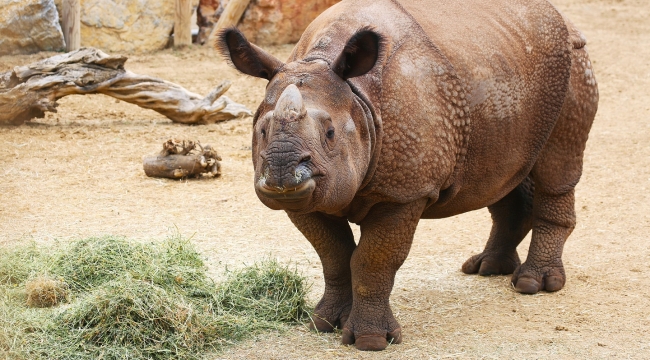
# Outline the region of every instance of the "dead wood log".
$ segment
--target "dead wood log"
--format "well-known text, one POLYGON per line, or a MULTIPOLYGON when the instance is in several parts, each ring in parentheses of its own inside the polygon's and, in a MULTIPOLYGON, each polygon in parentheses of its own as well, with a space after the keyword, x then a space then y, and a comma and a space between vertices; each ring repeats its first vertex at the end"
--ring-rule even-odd
POLYGON ((252 114, 246 107, 231 100, 223 94, 230 88, 230 82, 226 81, 222 83, 204 97, 188 91, 179 85, 157 78, 136 74, 124 69, 127 57, 119 55, 108 55, 101 51, 93 48, 82 48, 76 51, 51 57, 26 66, 17 66, 12 71, 0 74, 0 124, 8 124, 19 125, 33 118, 42 118, 46 111, 56 112, 57 100, 67 95, 78 94, 103 94, 149 109, 159 112, 175 122, 186 124, 208 124, 252 114))
POLYGON ((169 140, 163 144, 163 149, 157 156, 147 156, 143 158, 143 167, 146 175, 150 177, 157 177, 174 179, 178 179, 192 177, 196 177, 204 175, 218 177, 221 173, 220 157, 215 150, 208 145, 202 146, 198 142, 188 141, 169 140))

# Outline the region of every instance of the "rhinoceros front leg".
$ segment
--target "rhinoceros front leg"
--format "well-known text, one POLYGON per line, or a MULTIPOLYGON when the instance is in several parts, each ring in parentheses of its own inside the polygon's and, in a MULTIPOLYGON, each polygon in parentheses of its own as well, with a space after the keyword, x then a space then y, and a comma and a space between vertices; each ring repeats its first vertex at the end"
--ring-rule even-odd
POLYGON ((312 320, 311 328, 323 332, 331 332, 336 327, 341 327, 347 320, 352 307, 352 291, 350 265, 350 259, 356 246, 352 232, 347 220, 318 213, 301 214, 287 213, 294 224, 312 244, 320 258, 322 264, 325 283, 325 290, 323 296, 315 308, 312 320))
POLYGON ((359 350, 383 350, 389 342, 398 343, 402 342, 401 327, 394 317, 389 304, 389 298, 394 282, 395 274, 407 257, 418 222, 426 203, 426 199, 407 204, 380 204, 375 206, 361 223, 361 238, 351 260, 353 301, 352 311, 343 329, 342 341, 345 345, 354 343, 359 350))
POLYGON ((488 207, 493 220, 493 224, 488 241, 483 252, 469 258, 462 266, 462 271, 467 274, 478 274, 484 276, 493 275, 512 274, 521 263, 516 248, 532 228, 533 212, 532 213, 534 185, 532 178, 528 177, 500 201, 488 207))

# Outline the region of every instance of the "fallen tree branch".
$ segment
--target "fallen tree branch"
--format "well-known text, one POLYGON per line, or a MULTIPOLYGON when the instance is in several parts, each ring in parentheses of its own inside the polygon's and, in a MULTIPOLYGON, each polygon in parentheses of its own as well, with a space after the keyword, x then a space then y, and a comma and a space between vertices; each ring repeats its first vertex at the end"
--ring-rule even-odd
POLYGON ((179 85, 157 78, 135 74, 123 68, 128 57, 108 55, 101 51, 93 48, 82 48, 76 51, 51 57, 30 65, 15 67, 13 71, 0 74, 0 124, 8 124, 19 125, 33 118, 42 118, 46 111, 56 112, 57 100, 65 96, 75 94, 103 94, 149 109, 159 112, 175 122, 186 124, 208 124, 252 114, 245 106, 234 102, 223 95, 230 87, 230 82, 225 81, 204 97, 188 91, 179 85))
POLYGON ((143 167, 146 175, 150 177, 158 177, 176 179, 206 175, 216 177, 220 176, 221 172, 221 166, 219 162, 221 158, 213 148, 209 145, 202 146, 198 143, 191 141, 169 140, 163 144, 163 149, 158 156, 147 156, 143 158, 143 167))

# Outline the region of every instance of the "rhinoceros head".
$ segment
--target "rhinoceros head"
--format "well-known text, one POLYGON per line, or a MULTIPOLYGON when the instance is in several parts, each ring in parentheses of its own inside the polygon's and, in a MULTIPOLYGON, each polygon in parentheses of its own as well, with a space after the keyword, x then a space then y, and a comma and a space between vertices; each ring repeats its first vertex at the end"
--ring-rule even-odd
POLYGON ((316 57, 284 63, 251 43, 236 29, 227 29, 220 34, 217 46, 229 61, 241 72, 269 80, 265 97, 258 109, 254 119, 253 148, 253 161, 255 169, 255 189, 260 200, 269 208, 300 212, 320 211, 334 213, 341 211, 350 203, 361 186, 368 170, 372 154, 373 120, 368 107, 354 92, 347 79, 365 74, 374 67, 378 57, 379 37, 371 31, 360 31, 351 38, 332 62, 316 57))

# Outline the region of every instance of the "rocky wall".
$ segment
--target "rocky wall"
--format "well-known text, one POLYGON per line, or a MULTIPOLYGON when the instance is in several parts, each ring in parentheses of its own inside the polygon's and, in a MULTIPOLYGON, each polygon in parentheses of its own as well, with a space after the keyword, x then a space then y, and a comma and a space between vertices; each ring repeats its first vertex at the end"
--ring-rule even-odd
MULTIPOLYGON (((173 30, 175 9, 175 0, 81 0, 81 46, 94 47, 109 52, 149 52, 165 48, 170 40, 170 36, 173 30)), ((60 12, 61 0, 56 0, 60 12)), ((198 6, 198 0, 194 1, 198 6)))
MULTIPOLYGON (((164 49, 169 43, 174 24, 175 0, 81 0, 81 46, 94 47, 110 52, 146 52, 164 49)), ((61 4, 62 0, 0 0, 0 54, 31 53, 44 50, 62 50, 65 46, 60 24, 61 4)), ((323 11, 340 0, 252 0, 242 18, 239 27, 252 42, 263 45, 290 43, 297 41, 308 24, 323 11)), ((228 0, 193 0, 194 5, 198 7, 198 23, 201 30, 198 41, 204 41, 228 0)))
MULTIPOLYGON (((254 43, 261 45, 283 44, 297 42, 305 29, 317 16, 329 7, 340 0, 252 0, 239 23, 238 28, 243 31, 247 38, 254 43)), ((198 41, 204 42, 228 1, 226 0, 200 0, 198 12, 198 22, 200 30, 198 41)))
POLYGON ((19 54, 27 54, 42 51, 59 51, 65 47, 62 31, 58 19, 58 14, 53 0, 0 0, 0 55, 19 54))

